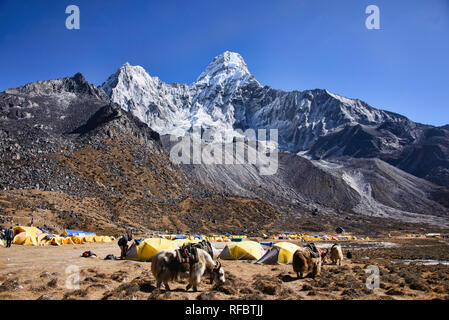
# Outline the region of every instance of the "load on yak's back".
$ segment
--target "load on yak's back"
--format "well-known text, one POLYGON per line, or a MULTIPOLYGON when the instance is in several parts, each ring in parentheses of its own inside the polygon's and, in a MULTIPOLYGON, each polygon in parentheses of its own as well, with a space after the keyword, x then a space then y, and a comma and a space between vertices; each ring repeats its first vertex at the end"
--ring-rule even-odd
POLYGON ((160 289, 163 282, 166 290, 170 290, 169 282, 174 281, 178 281, 183 278, 189 278, 189 283, 184 290, 188 291, 191 288, 196 291, 203 275, 208 272, 210 279, 210 283, 217 282, 218 286, 224 284, 225 280, 225 274, 220 261, 216 261, 213 257, 212 247, 209 241, 202 241, 199 243, 184 244, 181 248, 174 250, 161 250, 152 257, 151 264, 151 271, 157 282, 157 289, 160 289))

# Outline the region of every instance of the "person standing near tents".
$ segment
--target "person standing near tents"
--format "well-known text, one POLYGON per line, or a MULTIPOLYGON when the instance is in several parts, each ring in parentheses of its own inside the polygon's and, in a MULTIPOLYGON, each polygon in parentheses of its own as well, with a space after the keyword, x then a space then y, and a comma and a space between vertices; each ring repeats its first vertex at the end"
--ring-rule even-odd
POLYGON ((10 228, 5 231, 6 245, 7 248, 11 247, 11 244, 13 240, 14 231, 13 230, 11 226, 10 228))
POLYGON ((118 241, 118 245, 121 249, 121 254, 120 258, 123 259, 126 257, 126 253, 128 249, 128 241, 132 241, 133 239, 131 234, 129 234, 126 236, 121 237, 118 241))

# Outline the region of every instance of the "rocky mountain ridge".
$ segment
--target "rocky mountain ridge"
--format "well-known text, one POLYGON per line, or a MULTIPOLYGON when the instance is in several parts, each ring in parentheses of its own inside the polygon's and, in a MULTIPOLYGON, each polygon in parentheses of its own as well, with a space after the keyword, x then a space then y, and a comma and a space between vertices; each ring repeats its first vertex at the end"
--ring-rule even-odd
POLYGON ((161 135, 169 134, 182 137, 197 127, 212 130, 216 141, 231 141, 236 136, 240 136, 236 129, 278 129, 279 150, 284 152, 308 154, 315 159, 331 159, 346 156, 361 158, 379 158, 410 173, 440 185, 449 187, 449 140, 445 127, 438 128, 413 122, 405 117, 395 113, 374 108, 360 100, 347 98, 321 89, 285 92, 261 85, 249 71, 243 58, 237 53, 227 51, 214 59, 196 81, 190 85, 166 84, 156 77, 151 77, 142 67, 125 64, 101 86, 112 100, 147 124, 161 135), (430 165, 426 164, 427 158, 431 158, 430 165))

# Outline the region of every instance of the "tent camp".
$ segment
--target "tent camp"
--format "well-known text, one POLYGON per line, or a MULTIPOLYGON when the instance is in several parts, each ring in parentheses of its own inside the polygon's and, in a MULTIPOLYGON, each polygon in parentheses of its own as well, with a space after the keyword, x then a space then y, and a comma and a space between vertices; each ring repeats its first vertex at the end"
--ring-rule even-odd
POLYGON ((82 239, 85 243, 88 242, 94 242, 94 236, 90 235, 86 235, 82 237, 82 239))
POLYGON ((258 242, 250 241, 243 241, 241 242, 229 243, 222 251, 218 257, 219 258, 227 260, 257 260, 261 258, 265 254, 265 250, 262 247, 258 242))
POLYGON ((14 237, 12 244, 22 245, 32 245, 37 246, 37 238, 25 232, 23 232, 18 234, 14 237))
POLYGON ((161 250, 174 250, 178 248, 178 245, 173 241, 167 239, 161 238, 150 238, 142 241, 137 245, 133 243, 126 253, 126 259, 131 260, 143 261, 147 261, 152 258, 155 254, 161 250))
POLYGON ((36 238, 39 235, 44 233, 39 229, 35 227, 19 226, 14 226, 13 229, 14 233, 14 237, 18 234, 25 232, 29 235, 36 238))
POLYGON ((60 245, 81 244, 88 242, 111 242, 115 240, 115 238, 111 236, 97 236, 93 233, 86 233, 82 231, 72 230, 67 229, 62 233, 66 236, 57 236, 48 234, 36 227, 17 226, 13 227, 14 233, 13 244, 22 245, 44 246, 51 245, 62 246, 60 245))
POLYGON ((289 242, 278 242, 273 245, 266 253, 266 254, 257 261, 257 263, 272 264, 287 264, 292 263, 293 257, 294 252, 301 247, 289 242))

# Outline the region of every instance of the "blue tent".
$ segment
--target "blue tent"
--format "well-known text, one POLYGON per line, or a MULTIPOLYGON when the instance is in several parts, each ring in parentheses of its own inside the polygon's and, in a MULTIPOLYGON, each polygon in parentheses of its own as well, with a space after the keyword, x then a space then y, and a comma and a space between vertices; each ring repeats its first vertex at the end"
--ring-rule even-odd
POLYGON ((186 236, 184 235, 175 235, 175 239, 186 239, 186 236))

